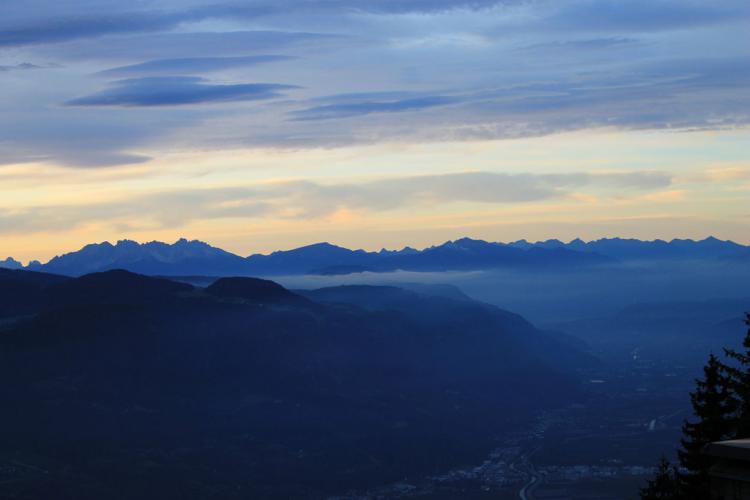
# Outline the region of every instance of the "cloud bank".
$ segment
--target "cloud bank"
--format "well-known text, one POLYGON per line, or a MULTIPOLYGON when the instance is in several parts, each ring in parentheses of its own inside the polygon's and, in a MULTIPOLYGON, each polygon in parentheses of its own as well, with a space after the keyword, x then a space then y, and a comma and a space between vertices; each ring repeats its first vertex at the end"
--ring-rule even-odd
POLYGON ((660 172, 581 173, 536 175, 481 172, 462 172, 453 174, 394 177, 354 183, 322 183, 303 180, 269 183, 250 186, 168 191, 136 196, 123 201, 72 206, 34 207, 11 211, 0 211, 0 233, 70 230, 84 223, 103 222, 117 224, 120 219, 146 221, 159 227, 178 227, 192 220, 205 219, 269 217, 300 219, 313 219, 328 216, 342 209, 357 211, 381 212, 412 207, 428 207, 460 202, 491 204, 515 204, 567 198, 580 189, 604 190, 614 194, 631 194, 659 190, 671 185, 671 176, 660 172))

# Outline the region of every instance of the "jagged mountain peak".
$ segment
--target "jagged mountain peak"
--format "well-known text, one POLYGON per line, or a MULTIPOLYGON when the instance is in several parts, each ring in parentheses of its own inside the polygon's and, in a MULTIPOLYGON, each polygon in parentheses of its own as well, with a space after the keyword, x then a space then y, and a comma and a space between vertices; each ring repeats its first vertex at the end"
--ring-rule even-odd
POLYGON ((16 260, 12 257, 8 257, 4 260, 0 260, 0 268, 11 269, 19 269, 23 268, 23 267, 22 263, 16 260))
POLYGON ((167 274, 165 275, 227 273, 234 274, 242 270, 243 258, 198 240, 189 240, 182 238, 172 244, 156 241, 141 243, 128 239, 119 240, 114 245, 107 241, 100 243, 87 245, 78 251, 57 256, 44 265, 34 267, 45 271, 74 276, 95 272, 120 268, 145 274, 167 274))
POLYGON ((455 245, 466 246, 488 245, 492 245, 496 243, 494 243, 479 239, 475 239, 467 237, 462 237, 464 238, 457 239, 451 242, 455 245))

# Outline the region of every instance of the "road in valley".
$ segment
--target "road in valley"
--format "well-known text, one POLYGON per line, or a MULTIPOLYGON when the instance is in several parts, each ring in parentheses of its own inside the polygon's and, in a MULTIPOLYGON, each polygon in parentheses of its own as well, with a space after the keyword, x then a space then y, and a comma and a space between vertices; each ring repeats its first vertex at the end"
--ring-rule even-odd
POLYGON ((525 454, 523 453, 519 459, 520 467, 513 464, 510 467, 516 470, 521 471, 529 477, 528 481, 523 485, 518 494, 518 497, 522 500, 535 500, 534 492, 541 482, 541 478, 531 461, 531 457, 541 448, 537 447, 525 454))
POLYGON ((534 491, 539 484, 540 480, 539 476, 533 474, 530 479, 522 488, 519 492, 519 498, 522 500, 534 500, 534 491))

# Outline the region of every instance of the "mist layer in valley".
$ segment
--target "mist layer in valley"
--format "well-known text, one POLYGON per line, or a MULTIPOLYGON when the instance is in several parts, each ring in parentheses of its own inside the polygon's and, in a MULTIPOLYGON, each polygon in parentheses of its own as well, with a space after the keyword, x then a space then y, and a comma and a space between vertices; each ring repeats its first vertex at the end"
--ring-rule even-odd
MULTIPOLYGON (((567 270, 528 270, 494 269, 464 272, 426 272, 358 273, 339 276, 326 276, 314 275, 276 276, 272 278, 290 288, 315 288, 345 284, 391 284, 405 286, 422 283, 454 285, 470 297, 512 310, 537 323, 550 323, 613 314, 626 307, 644 303, 707 301, 714 299, 750 299, 750 264, 697 261, 678 262, 662 261, 638 261, 567 270)), ((741 316, 742 309, 736 315, 741 316)))

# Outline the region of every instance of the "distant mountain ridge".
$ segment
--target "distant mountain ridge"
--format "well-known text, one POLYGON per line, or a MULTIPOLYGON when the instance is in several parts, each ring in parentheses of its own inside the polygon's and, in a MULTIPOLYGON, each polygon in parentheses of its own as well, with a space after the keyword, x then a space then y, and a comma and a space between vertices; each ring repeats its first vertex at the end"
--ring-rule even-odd
MULTIPOLYGON (((315 274, 347 274, 359 272, 420 271, 430 272, 480 270, 498 268, 539 269, 580 267, 612 263, 620 261, 673 259, 686 260, 742 260, 750 262, 750 247, 733 242, 710 237, 700 241, 685 239, 644 241, 635 239, 609 238, 586 242, 577 238, 567 243, 555 239, 531 243, 525 240, 503 243, 464 238, 419 250, 409 247, 399 250, 383 250, 376 252, 349 249, 324 242, 289 250, 243 257, 212 246, 202 241, 181 239, 172 244, 155 241, 142 244, 131 240, 122 240, 114 244, 107 242, 87 245, 80 250, 55 257, 45 264, 33 262, 24 269, 73 276, 118 269, 149 275, 175 276, 192 275, 215 276, 269 276, 315 274)), ((12 258, 0 262, 0 267, 18 269, 24 267, 12 258)))
POLYGON ((87 245, 78 251, 55 257, 45 264, 33 265, 28 269, 72 276, 78 276, 94 272, 100 272, 115 269, 125 269, 133 272, 150 275, 160 274, 169 275, 189 274, 198 270, 200 274, 223 275, 236 273, 242 269, 246 259, 196 240, 181 239, 172 244, 155 241, 141 244, 130 240, 121 240, 114 245, 108 242, 87 245))
POLYGON ((9 257, 4 260, 0 260, 0 268, 7 269, 22 269, 23 267, 22 263, 18 261, 17 261, 11 257, 9 257))
POLYGON ((560 248, 585 252, 593 252, 622 260, 676 258, 687 259, 726 258, 750 258, 750 247, 727 240, 721 240, 711 236, 702 240, 682 239, 645 241, 636 239, 608 238, 586 242, 578 238, 567 243, 554 239, 532 243, 521 240, 508 244, 517 248, 545 248, 549 249, 560 248))

